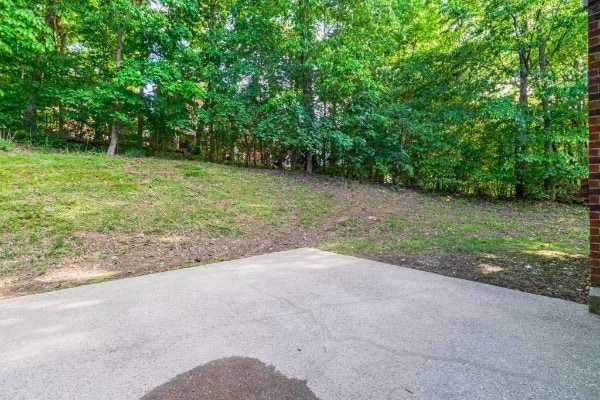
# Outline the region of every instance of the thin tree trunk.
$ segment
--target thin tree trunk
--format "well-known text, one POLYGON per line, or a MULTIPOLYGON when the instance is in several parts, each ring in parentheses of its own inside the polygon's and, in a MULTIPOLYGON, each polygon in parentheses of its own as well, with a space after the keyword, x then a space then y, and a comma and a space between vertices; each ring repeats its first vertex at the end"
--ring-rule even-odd
POLYGON ((42 60, 42 54, 37 52, 36 56, 35 65, 31 80, 32 82, 32 86, 29 92, 28 99, 28 103, 26 109, 26 115, 25 120, 27 129, 31 132, 37 130, 37 93, 41 82, 42 74, 40 70, 40 64, 42 60))
MULTIPOLYGON (((515 189, 515 195, 518 199, 526 197, 526 173, 528 165, 524 158, 527 149, 529 118, 529 97, 528 93, 529 87, 529 76, 530 68, 529 64, 530 56, 529 50, 519 49, 518 53, 519 61, 519 98, 520 120, 518 124, 517 138, 515 149, 515 156, 516 160, 515 171, 516 182, 515 189)), ((516 15, 513 15, 515 34, 521 39, 526 36, 529 29, 529 25, 527 20, 524 21, 522 26, 519 26, 516 15)))
MULTIPOLYGON (((62 25, 60 16, 55 16, 55 23, 59 37, 59 53, 63 60, 66 55, 67 39, 67 35, 66 31, 62 25)), ((59 99, 58 132, 61 134, 65 133, 65 108, 61 100, 59 99)))
POLYGON ((248 135, 245 135, 245 145, 246 151, 245 162, 245 166, 248 167, 250 163, 250 159, 251 151, 250 143, 248 139, 248 135))
POLYGON ((214 163, 215 159, 215 151, 214 130, 214 124, 212 120, 209 124, 208 130, 209 150, 209 161, 214 163))
MULTIPOLYGON (((144 139, 143 141, 144 125, 144 115, 141 109, 138 113, 137 120, 137 144, 140 149, 143 149, 143 145, 144 139)), ((144 92, 143 88, 140 88, 140 97, 142 102, 143 102, 144 96, 144 92)))
MULTIPOLYGON (((215 161, 215 152, 218 153, 218 149, 215 148, 217 144, 214 137, 214 121, 211 110, 213 106, 213 100, 211 96, 207 100, 207 107, 211 116, 210 119, 208 129, 209 159, 210 163, 215 161)), ((208 30, 211 49, 213 49, 217 46, 213 37, 213 33, 215 29, 216 21, 216 0, 209 0, 209 17, 208 30)), ((212 82, 213 81, 209 80, 207 88, 207 92, 212 95, 212 82)))
MULTIPOLYGON (((308 134, 311 138, 314 134, 315 116, 315 110, 313 88, 313 75, 312 66, 309 62, 309 57, 313 40, 312 25, 309 20, 309 12, 305 0, 302 3, 302 18, 301 22, 302 26, 302 31, 303 49, 300 58, 302 73, 302 80, 301 85, 304 98, 304 106, 308 119, 308 127, 307 125, 308 134)), ((308 174, 313 174, 313 153, 311 147, 305 152, 306 162, 306 170, 308 174)))
MULTIPOLYGON (((112 122, 110 144, 106 156, 115 156, 118 146, 119 135, 120 129, 120 121, 115 117, 112 122)), ((122 52, 123 42, 123 35, 124 31, 123 28, 120 28, 117 33, 117 44, 115 60, 116 62, 116 69, 117 73, 120 71, 121 67, 122 52)), ((118 112, 120 108, 118 101, 113 104, 113 112, 118 112)))
POLYGON ((529 76, 528 55, 522 51, 519 55, 520 68, 519 79, 519 103, 521 118, 519 122, 517 143, 516 148, 516 179, 515 194, 517 198, 524 198, 526 193, 526 187, 525 176, 527 167, 527 163, 521 159, 526 150, 528 123, 528 82, 529 76))
POLYGON ((203 124, 197 123, 196 126, 196 132, 194 140, 194 154, 202 156, 205 153, 202 149, 202 140, 203 136, 204 126, 203 124))
MULTIPOLYGON (((40 69, 41 62, 43 57, 41 53, 37 53, 35 63, 34 70, 32 74, 32 86, 29 92, 25 118, 27 127, 27 129, 31 132, 37 129, 37 94, 42 78, 42 73, 40 69)), ((45 15, 45 23, 47 27, 54 29, 57 24, 57 18, 53 7, 56 6, 56 1, 51 1, 45 15)), ((59 30, 64 36, 64 31, 58 24, 59 30)), ((43 42, 44 38, 40 36, 40 41, 43 42)))
MULTIPOLYGON (((546 158, 546 167, 549 171, 552 166, 551 158, 554 151, 554 141, 552 137, 552 123, 550 105, 550 99, 548 93, 547 58, 546 55, 546 43, 544 39, 540 39, 538 46, 540 72, 542 79, 542 95, 543 119, 543 127, 546 139, 546 149, 547 153, 546 158)), ((551 176, 545 179, 544 185, 546 190, 551 190, 552 181, 551 176)))
MULTIPOLYGON (((530 53, 528 49, 520 48, 517 54, 519 58, 519 102, 520 120, 518 121, 517 136, 515 143, 515 176, 516 180, 515 191, 516 198, 524 198, 526 194, 526 171, 528 167, 527 162, 523 159, 527 149, 529 117, 528 105, 529 73, 530 69, 529 67, 530 53)), ((529 29, 529 24, 526 19, 520 26, 516 13, 512 15, 514 31, 517 38, 521 40, 527 36, 529 29)))
POLYGON ((542 99, 543 113, 544 129, 550 136, 552 125, 550 106, 550 100, 549 96, 547 92, 547 67, 546 50, 546 46, 545 41, 540 41, 539 46, 539 54, 540 62, 539 60, 540 71, 542 76, 543 82, 543 90, 542 99))
POLYGON ((233 139, 230 143, 229 153, 229 157, 231 161, 231 163, 234 163, 236 161, 235 156, 235 145, 236 143, 233 139))
MULTIPOLYGON (((308 133, 310 137, 314 136, 315 112, 314 104, 312 70, 310 65, 306 65, 303 80, 303 93, 305 97, 305 106, 308 119, 308 133)), ((306 170, 308 174, 313 174, 313 154, 312 149, 309 148, 306 152, 306 170)), ((304 65, 307 61, 307 56, 305 53, 302 58, 306 58, 303 63, 304 65)))
MULTIPOLYGON (((338 162, 337 157, 337 150, 335 142, 330 142, 330 152, 328 162, 329 171, 333 174, 339 173, 337 166, 338 162)), ((333 103, 330 108, 330 112, 331 118, 334 128, 338 128, 337 119, 337 104, 333 103)))

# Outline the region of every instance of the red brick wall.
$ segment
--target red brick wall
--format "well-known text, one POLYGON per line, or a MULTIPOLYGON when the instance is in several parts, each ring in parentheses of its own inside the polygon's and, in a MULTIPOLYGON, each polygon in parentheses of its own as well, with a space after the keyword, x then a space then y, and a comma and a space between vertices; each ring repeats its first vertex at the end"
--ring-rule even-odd
POLYGON ((590 174, 589 181, 590 194, 589 198, 590 208, 590 243, 591 251, 590 256, 591 280, 592 286, 600 286, 600 0, 588 0, 589 22, 589 37, 588 41, 589 49, 589 170, 590 174))

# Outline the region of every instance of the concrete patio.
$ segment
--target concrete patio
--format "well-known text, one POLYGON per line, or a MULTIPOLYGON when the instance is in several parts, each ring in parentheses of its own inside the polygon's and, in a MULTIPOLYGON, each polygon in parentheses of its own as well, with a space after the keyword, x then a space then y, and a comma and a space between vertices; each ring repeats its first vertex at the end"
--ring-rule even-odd
POLYGON ((321 400, 350 399, 600 399, 600 317, 590 314, 584 305, 311 249, 302 249, 245 259, 0 301, 0 399, 137 399, 180 374, 225 357, 249 357, 271 366, 287 377, 307 381, 308 388, 321 400))

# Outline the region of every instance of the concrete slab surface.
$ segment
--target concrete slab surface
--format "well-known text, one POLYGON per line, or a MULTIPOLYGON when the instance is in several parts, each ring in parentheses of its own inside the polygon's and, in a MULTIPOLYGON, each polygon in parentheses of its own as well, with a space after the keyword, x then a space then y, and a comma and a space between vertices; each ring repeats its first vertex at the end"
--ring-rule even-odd
POLYGON ((600 399, 600 317, 589 314, 586 306, 564 301, 311 249, 301 249, 285 252, 0 301, 0 399, 138 399, 177 376, 205 364, 229 357, 245 357, 275 368, 278 374, 305 382, 318 399, 600 399))

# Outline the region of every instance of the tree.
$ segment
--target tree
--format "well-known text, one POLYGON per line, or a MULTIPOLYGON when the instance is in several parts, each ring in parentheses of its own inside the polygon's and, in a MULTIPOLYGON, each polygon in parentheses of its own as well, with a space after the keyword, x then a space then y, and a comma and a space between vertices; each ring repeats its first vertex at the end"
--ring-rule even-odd
POLYGON ((294 169, 342 175, 361 179, 463 193, 502 197, 567 198, 583 185, 587 176, 585 146, 586 135, 585 14, 577 0, 292 0, 228 0, 224 1, 162 0, 48 0, 42 1, 0 0, 0 97, 0 129, 11 129, 30 141, 66 140, 108 146, 107 155, 132 151, 168 156, 180 140, 193 140, 195 153, 205 160, 279 168, 287 158, 294 169))

